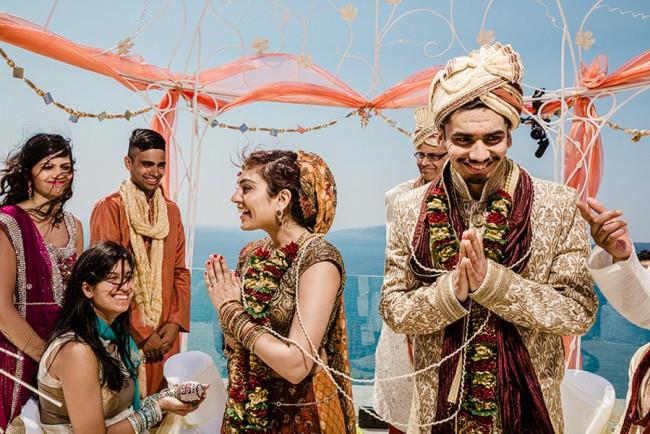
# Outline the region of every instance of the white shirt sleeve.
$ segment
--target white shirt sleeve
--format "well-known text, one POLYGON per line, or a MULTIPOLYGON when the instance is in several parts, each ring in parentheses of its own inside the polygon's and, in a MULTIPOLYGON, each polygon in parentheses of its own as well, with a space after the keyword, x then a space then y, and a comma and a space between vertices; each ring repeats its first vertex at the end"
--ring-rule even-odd
POLYGON ((613 263, 611 255, 597 245, 587 260, 587 266, 600 290, 611 305, 625 318, 639 327, 650 329, 650 272, 641 265, 636 255, 632 254, 628 260, 613 263))

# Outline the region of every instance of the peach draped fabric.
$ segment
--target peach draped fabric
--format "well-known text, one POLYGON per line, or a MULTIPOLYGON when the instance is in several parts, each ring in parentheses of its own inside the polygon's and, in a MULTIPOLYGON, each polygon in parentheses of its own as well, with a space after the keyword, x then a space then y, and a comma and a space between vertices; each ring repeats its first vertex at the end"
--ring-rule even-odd
MULTIPOLYGON (((579 119, 574 120, 567 138, 564 151, 564 182, 581 192, 583 198, 596 196, 601 181, 603 169, 603 155, 601 139, 597 127, 601 121, 596 119, 598 115, 591 97, 577 97, 572 100, 574 112, 577 117, 587 117, 592 122, 579 119)), ((607 56, 596 56, 589 66, 581 65, 581 78, 579 84, 592 91, 601 90, 605 92, 613 88, 646 84, 650 84, 650 49, 626 63, 611 74, 607 75, 607 56)))
MULTIPOLYGON (((7 13, 0 13, 0 40, 22 48, 114 79, 131 90, 170 89, 191 103, 195 87, 200 90, 196 101, 208 112, 223 112, 242 105, 259 101, 293 103, 358 108, 366 107, 379 109, 412 107, 424 104, 429 83, 440 67, 432 67, 414 74, 374 99, 369 101, 338 78, 314 64, 302 62, 299 56, 282 53, 269 53, 247 56, 218 67, 207 69, 191 75, 173 73, 167 69, 148 64, 138 55, 121 56, 95 48, 76 43, 46 30, 41 26, 7 13)), ((178 99, 165 94, 160 106, 172 112, 178 99)), ((169 117, 166 122, 159 120, 154 126, 162 129, 174 122, 169 117)))
POLYGON ((110 53, 105 53, 100 49, 75 43, 54 33, 47 31, 41 26, 3 12, 0 15, 0 40, 7 43, 56 60, 110 77, 132 90, 143 90, 147 88, 148 83, 175 79, 169 71, 145 63, 139 56, 120 56, 110 53))
MULTIPOLYGON (((355 90, 324 69, 297 56, 283 53, 267 53, 243 57, 221 66, 199 71, 195 75, 180 74, 146 63, 141 56, 121 56, 92 47, 76 43, 46 30, 41 26, 7 13, 0 13, 0 40, 22 48, 114 79, 131 90, 138 91, 150 89, 167 91, 159 102, 157 115, 152 122, 152 128, 162 133, 169 143, 174 130, 178 100, 181 96, 190 106, 196 101, 207 114, 219 114, 237 107, 259 101, 318 105, 375 110, 415 107, 426 103, 428 86, 441 66, 434 66, 415 73, 371 100, 367 100, 355 90)), ((576 119, 572 124, 564 150, 564 182, 589 196, 596 196, 602 175, 602 144, 595 124, 576 119)), ((590 90, 606 90, 618 87, 650 83, 650 51, 646 51, 607 76, 606 56, 597 56, 590 66, 582 67, 579 84, 590 90)), ((593 117, 597 115, 590 97, 570 97, 567 103, 573 107, 577 117, 593 117)), ((544 105, 544 113, 551 113, 561 107, 557 100, 544 105)))
MULTIPOLYGON (((587 97, 577 97, 572 100, 575 119, 572 124, 564 146, 564 153, 563 176, 564 183, 575 188, 583 199, 596 196, 602 176, 603 161, 602 150, 602 143, 598 128, 597 114, 594 99, 587 97)), ((605 76, 607 69, 607 57, 598 55, 588 67, 581 65, 581 75, 579 84, 590 89, 597 89, 605 76)))
POLYGON ((151 127, 162 134, 171 148, 175 145, 168 140, 173 136, 178 101, 180 96, 191 106, 195 100, 206 114, 219 114, 240 106, 259 101, 319 105, 374 110, 414 107, 426 103, 428 86, 441 66, 435 66, 415 73, 372 100, 366 100, 363 96, 329 72, 310 62, 306 62, 298 56, 282 53, 266 53, 243 57, 221 66, 203 70, 191 75, 174 73, 165 68, 147 64, 142 57, 133 55, 121 56, 92 47, 76 43, 26 20, 6 13, 0 13, 0 40, 38 54, 112 78, 132 91, 155 90, 166 90, 158 106, 158 110, 151 127))

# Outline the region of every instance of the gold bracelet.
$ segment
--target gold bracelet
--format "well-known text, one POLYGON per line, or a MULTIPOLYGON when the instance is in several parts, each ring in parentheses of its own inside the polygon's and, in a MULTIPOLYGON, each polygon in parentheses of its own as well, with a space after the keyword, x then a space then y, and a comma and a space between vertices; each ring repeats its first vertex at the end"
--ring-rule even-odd
POLYGON ((261 325, 256 324, 248 330, 242 340, 242 344, 251 352, 253 352, 255 343, 266 331, 261 325))
POLYGON ((220 321, 222 325, 222 328, 226 329, 234 316, 243 306, 232 303, 227 306, 225 306, 223 310, 220 314, 220 321))
POLYGON ((241 302, 239 300, 235 299, 228 299, 222 303, 219 307, 218 310, 220 315, 221 315, 224 308, 229 305, 235 304, 241 304, 241 302))
POLYGON ((229 325, 229 329, 232 335, 237 337, 237 338, 241 343, 241 333, 245 325, 250 322, 250 317, 246 312, 242 310, 236 314, 236 315, 232 320, 229 325))
POLYGON ((238 340, 243 344, 245 343, 247 338, 251 332, 255 329, 256 325, 255 323, 249 322, 244 325, 244 326, 240 332, 240 337, 239 335, 238 340))
POLYGON ((221 307, 219 311, 219 317, 223 319, 224 318, 229 318, 232 313, 233 312, 238 309, 238 304, 236 303, 227 303, 227 304, 221 307))
POLYGON ((225 327, 230 333, 234 335, 235 326, 240 319, 243 312, 243 308, 233 308, 227 312, 227 314, 223 322, 225 327))

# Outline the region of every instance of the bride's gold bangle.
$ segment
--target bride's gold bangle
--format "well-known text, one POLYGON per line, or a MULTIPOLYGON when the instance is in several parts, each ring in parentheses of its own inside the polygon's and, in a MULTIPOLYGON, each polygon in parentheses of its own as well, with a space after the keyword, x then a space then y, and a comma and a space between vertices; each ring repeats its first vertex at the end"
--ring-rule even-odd
POLYGON ((227 299, 219 306, 218 310, 220 315, 222 314, 224 307, 225 307, 230 304, 235 303, 241 304, 239 300, 235 299, 227 299))

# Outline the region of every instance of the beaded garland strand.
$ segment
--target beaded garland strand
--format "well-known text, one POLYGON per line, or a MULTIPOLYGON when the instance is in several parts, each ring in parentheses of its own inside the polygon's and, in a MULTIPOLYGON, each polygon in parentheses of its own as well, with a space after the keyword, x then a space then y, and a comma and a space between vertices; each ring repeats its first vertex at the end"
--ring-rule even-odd
MULTIPOLYGON (((229 368, 231 377, 226 415, 229 425, 234 432, 258 433, 267 431, 269 426, 268 391, 264 384, 270 377, 270 370, 253 352, 238 344, 232 354, 229 368)), ((271 327, 270 303, 285 272, 289 269, 299 250, 299 244, 292 242, 272 252, 264 247, 259 247, 251 254, 243 281, 243 300, 246 311, 258 326, 271 327)))
MULTIPOLYGON (((498 410, 497 397, 497 355, 495 322, 488 317, 488 311, 478 306, 472 306, 470 316, 470 333, 476 332, 482 323, 487 322, 487 326, 468 347, 466 351, 468 356, 467 367, 463 366, 462 378, 466 385, 463 389, 460 415, 463 432, 478 434, 489 433, 493 427, 495 414, 498 410)), ((434 267, 450 270, 458 265, 459 259, 460 243, 453 228, 449 211, 449 201, 444 188, 438 187, 433 189, 427 198, 426 207, 426 221, 428 225, 430 251, 434 267)), ((504 257, 503 249, 506 243, 509 228, 508 218, 512 209, 512 197, 502 189, 488 196, 485 213, 485 229, 483 237, 485 257, 501 264, 504 257)))

